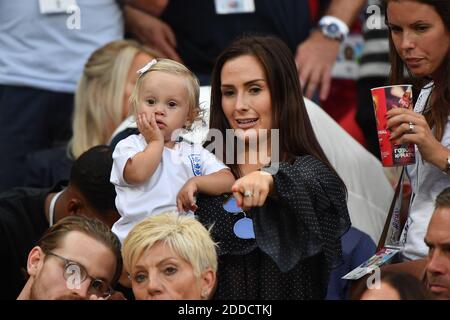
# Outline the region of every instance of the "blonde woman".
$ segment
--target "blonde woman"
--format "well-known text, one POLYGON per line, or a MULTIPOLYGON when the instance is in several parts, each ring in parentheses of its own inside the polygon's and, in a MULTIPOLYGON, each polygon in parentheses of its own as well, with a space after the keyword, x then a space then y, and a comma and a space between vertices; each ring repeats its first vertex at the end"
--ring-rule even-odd
POLYGON ((121 40, 112 42, 96 50, 86 62, 83 73, 78 85, 75 97, 75 104, 72 127, 73 135, 68 146, 46 150, 28 156, 28 170, 26 185, 36 187, 48 187, 62 179, 67 179, 73 162, 80 155, 87 150, 96 145, 107 144, 113 132, 128 115, 129 105, 128 101, 137 78, 136 71, 152 58, 159 56, 156 52, 133 41, 127 40, 121 40))
POLYGON ((164 213, 143 220, 132 229, 125 240, 122 251, 125 269, 128 273, 134 295, 137 300, 173 300, 208 299, 215 287, 217 267, 217 261, 216 246, 205 227, 192 216, 179 216, 175 213, 164 213))

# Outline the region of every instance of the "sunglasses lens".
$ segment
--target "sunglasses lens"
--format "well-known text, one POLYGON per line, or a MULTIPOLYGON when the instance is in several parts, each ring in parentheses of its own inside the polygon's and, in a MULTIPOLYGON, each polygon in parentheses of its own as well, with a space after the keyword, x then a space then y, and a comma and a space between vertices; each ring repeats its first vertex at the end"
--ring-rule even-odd
POLYGON ((230 213, 237 213, 242 212, 242 208, 239 207, 235 198, 233 197, 229 198, 223 205, 224 210, 225 210, 230 213))
POLYGON ((236 236, 242 239, 254 239, 255 237, 253 226, 253 222, 250 218, 244 217, 236 222, 234 226, 233 230, 236 236))

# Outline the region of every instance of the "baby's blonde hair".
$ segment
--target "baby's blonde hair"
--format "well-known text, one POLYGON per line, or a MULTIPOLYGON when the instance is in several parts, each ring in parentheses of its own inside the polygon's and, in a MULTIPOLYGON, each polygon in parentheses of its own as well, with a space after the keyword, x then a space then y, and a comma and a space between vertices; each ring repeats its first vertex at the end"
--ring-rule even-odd
POLYGON ((148 74, 155 71, 163 72, 174 75, 186 77, 187 82, 187 87, 189 99, 188 104, 189 109, 186 127, 186 129, 189 129, 195 121, 201 119, 201 109, 199 105, 199 96, 200 88, 199 81, 195 75, 184 65, 175 61, 168 59, 156 59, 157 62, 151 66, 148 70, 142 73, 139 77, 136 83, 130 98, 131 111, 132 115, 136 116, 140 100, 140 93, 143 81, 148 74))
POLYGON ((208 268, 216 272, 217 270, 217 260, 216 245, 211 238, 209 231, 193 216, 179 215, 174 212, 167 212, 147 218, 139 223, 130 232, 123 243, 122 253, 125 269, 131 274, 132 268, 137 262, 140 257, 149 249, 159 242, 163 243, 168 246, 178 255, 192 266, 194 271, 194 275, 199 278, 202 272, 208 268))

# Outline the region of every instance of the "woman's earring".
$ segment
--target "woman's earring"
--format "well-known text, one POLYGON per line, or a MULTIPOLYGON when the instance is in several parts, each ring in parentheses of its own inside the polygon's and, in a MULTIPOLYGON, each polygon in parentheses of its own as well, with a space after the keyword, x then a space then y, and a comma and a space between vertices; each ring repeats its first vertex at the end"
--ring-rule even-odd
POLYGON ((201 296, 203 299, 207 299, 208 298, 208 294, 209 294, 207 290, 203 290, 205 291, 202 291, 201 296))

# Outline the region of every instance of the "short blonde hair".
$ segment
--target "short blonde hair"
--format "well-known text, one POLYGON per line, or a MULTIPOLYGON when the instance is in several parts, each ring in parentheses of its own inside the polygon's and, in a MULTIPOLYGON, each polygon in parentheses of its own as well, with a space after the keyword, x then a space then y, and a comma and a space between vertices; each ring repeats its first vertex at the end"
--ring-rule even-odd
POLYGON ((149 249, 153 247, 156 243, 161 242, 168 246, 178 255, 183 259, 191 264, 194 270, 194 274, 198 279, 204 270, 211 268, 215 273, 217 270, 217 260, 216 245, 211 238, 209 231, 193 216, 179 215, 174 212, 168 212, 147 218, 139 223, 130 232, 123 243, 122 253, 125 269, 130 273, 140 257, 149 249))
POLYGON ((140 100, 140 93, 143 81, 150 72, 157 71, 179 76, 185 77, 187 81, 187 87, 189 98, 188 104, 189 108, 188 117, 188 122, 185 129, 190 129, 193 123, 198 120, 201 120, 201 109, 199 105, 199 98, 200 86, 198 78, 184 65, 173 60, 167 59, 156 59, 156 63, 152 65, 150 69, 140 75, 136 83, 130 98, 131 109, 132 115, 136 116, 138 107, 140 100))
POLYGON ((123 120, 123 102, 129 70, 137 54, 144 53, 152 57, 158 57, 159 53, 132 40, 120 40, 111 42, 93 52, 86 63, 76 91, 74 111, 72 126, 73 135, 69 145, 69 151, 75 159, 90 148, 94 146, 107 143, 115 129, 123 120))

